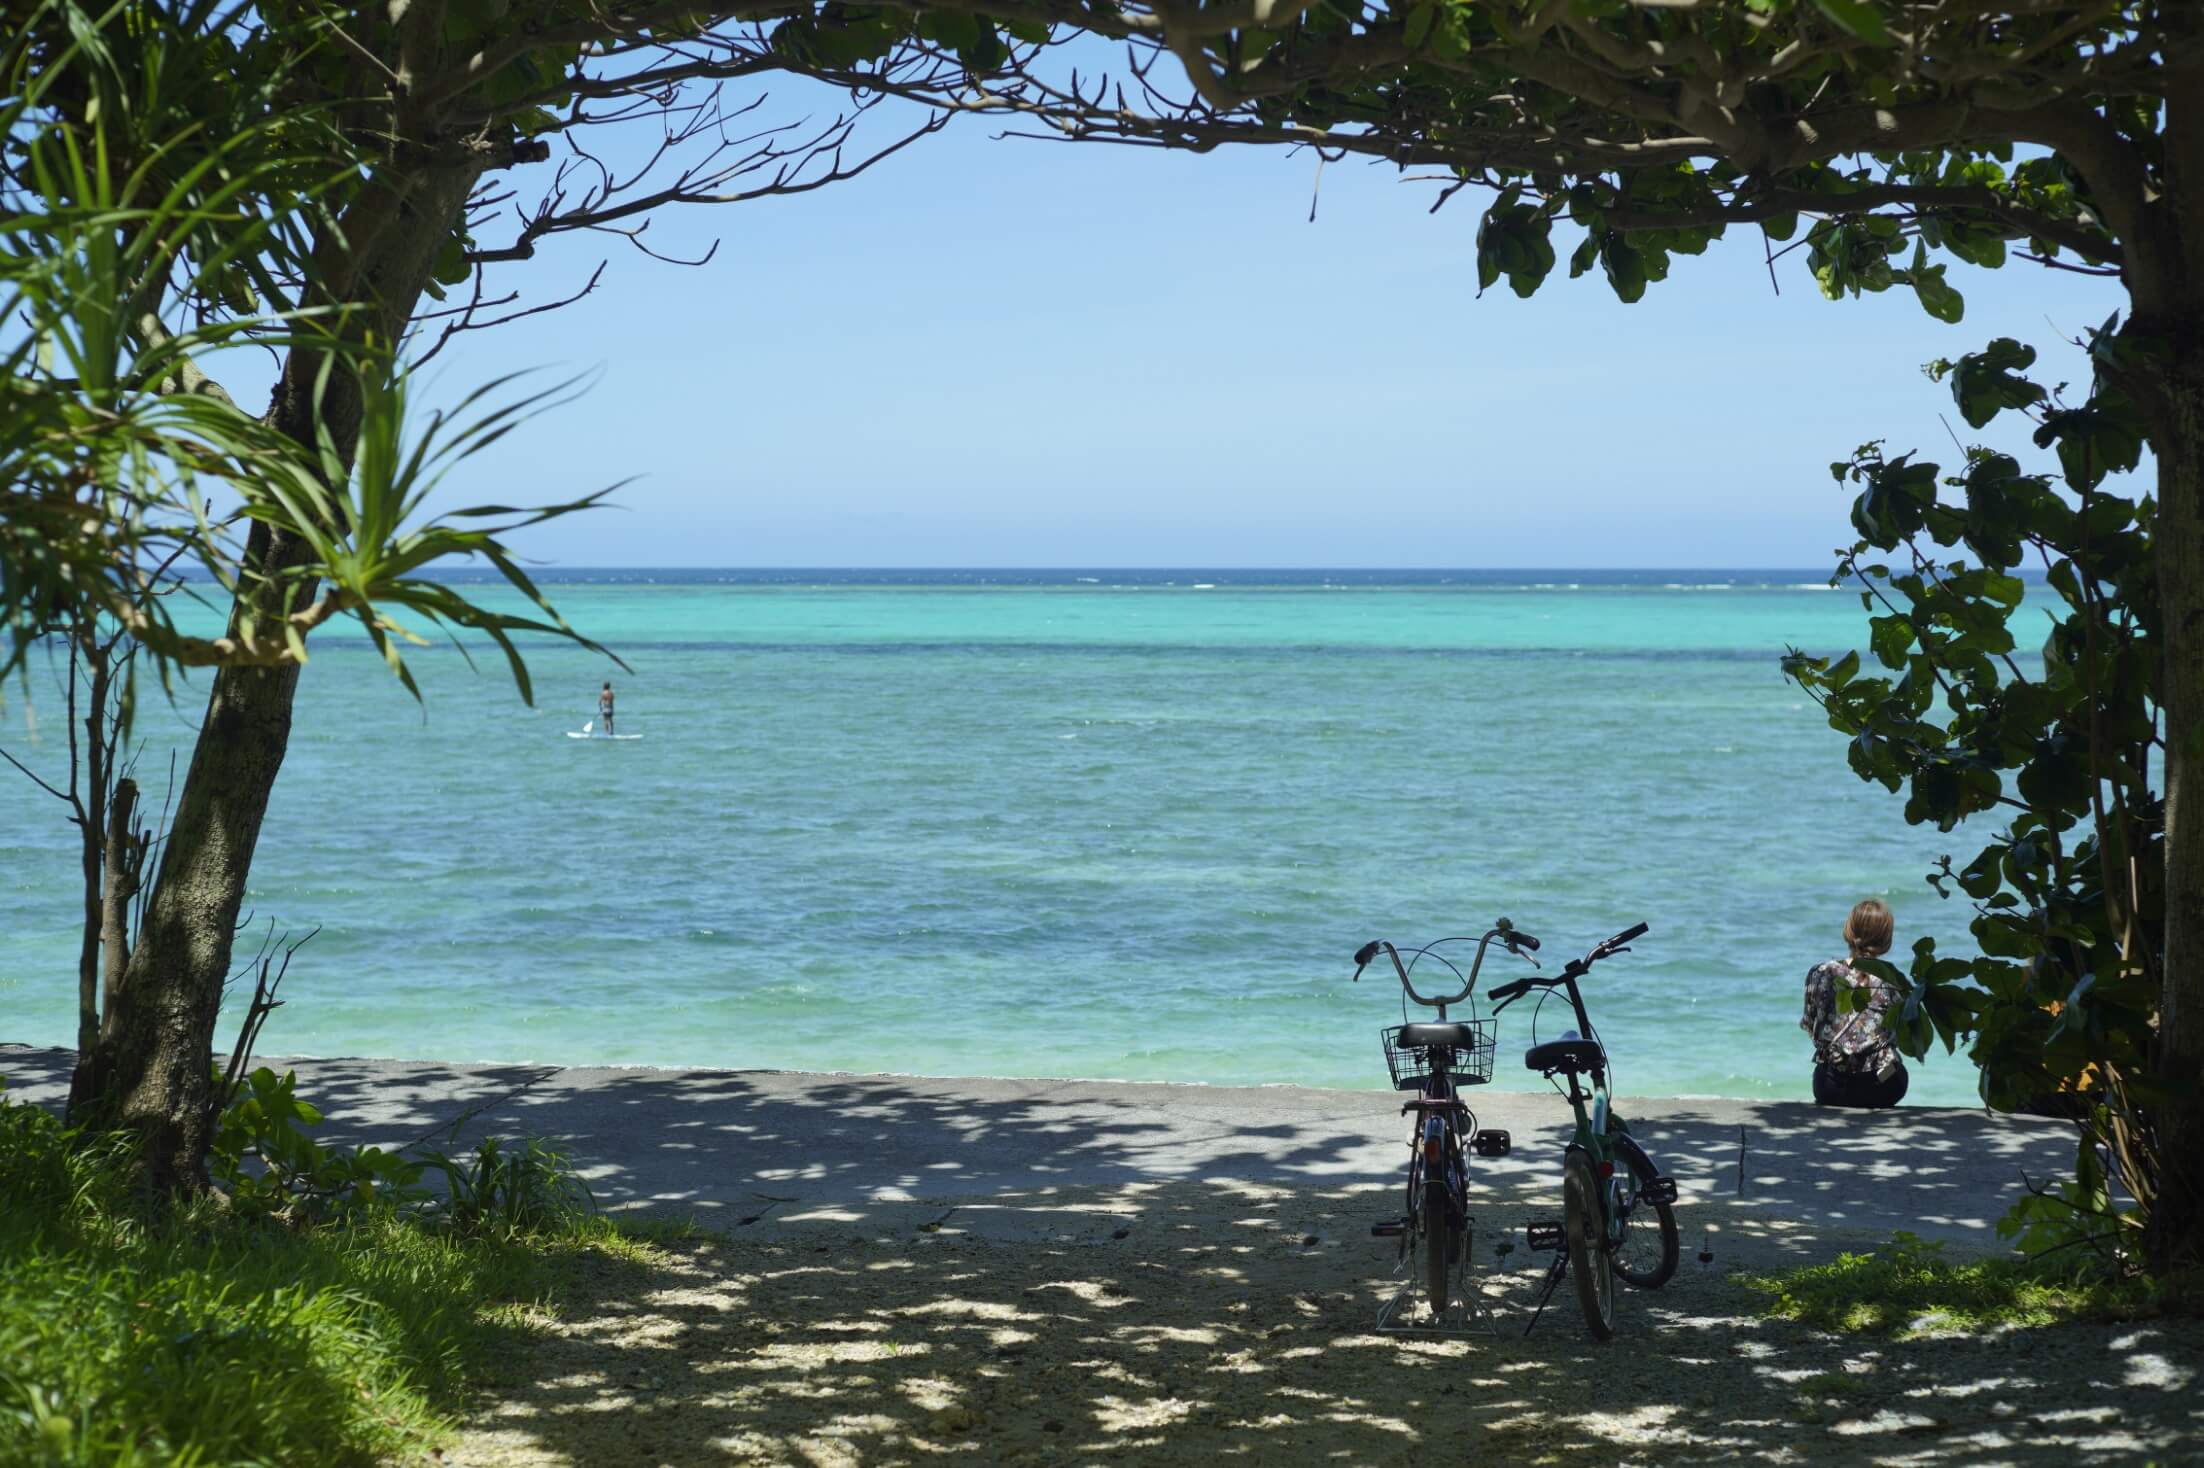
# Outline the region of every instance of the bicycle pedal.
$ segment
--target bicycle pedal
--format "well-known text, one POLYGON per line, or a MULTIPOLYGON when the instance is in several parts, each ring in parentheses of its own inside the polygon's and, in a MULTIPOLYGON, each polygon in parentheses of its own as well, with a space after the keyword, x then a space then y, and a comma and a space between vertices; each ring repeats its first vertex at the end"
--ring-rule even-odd
POLYGON ((1532 1251, 1549 1251, 1561 1249, 1565 1237, 1564 1224, 1558 1221, 1530 1222, 1526 1227, 1526 1243, 1532 1251))
POLYGON ((1505 1129, 1480 1129, 1472 1139, 1473 1150, 1479 1157, 1499 1157, 1508 1155, 1511 1150, 1511 1134, 1505 1129))
POLYGON ((1673 1204, 1677 1201, 1678 1191, 1676 1181, 1671 1177, 1656 1177, 1646 1184, 1640 1194, 1641 1199, 1657 1203, 1673 1204))
POLYGON ((1372 1225, 1371 1232, 1373 1237, 1401 1237, 1409 1231, 1408 1219, 1402 1219, 1381 1221, 1372 1225))

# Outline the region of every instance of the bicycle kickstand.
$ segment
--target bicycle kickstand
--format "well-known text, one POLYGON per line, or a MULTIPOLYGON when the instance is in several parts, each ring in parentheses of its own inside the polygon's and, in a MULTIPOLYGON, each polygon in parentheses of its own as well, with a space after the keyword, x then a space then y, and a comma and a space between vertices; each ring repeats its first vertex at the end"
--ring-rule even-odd
POLYGON ((1531 1333, 1568 1270, 1568 1256, 1565 1250, 1556 1254, 1547 1274, 1534 1311, 1523 1333, 1525 1339, 1531 1333))

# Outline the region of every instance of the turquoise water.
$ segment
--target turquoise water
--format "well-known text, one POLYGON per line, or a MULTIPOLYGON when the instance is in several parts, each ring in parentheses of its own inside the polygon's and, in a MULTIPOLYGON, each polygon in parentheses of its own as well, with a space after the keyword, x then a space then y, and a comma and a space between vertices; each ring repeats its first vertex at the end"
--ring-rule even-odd
MULTIPOLYGON (((937 577, 844 573, 573 573, 553 588, 563 612, 633 666, 548 644, 531 650, 540 706, 522 705, 494 656, 474 671, 448 648, 417 653, 423 709, 352 636, 318 638, 248 898, 256 923, 322 931, 300 955, 263 1048, 298 1053, 1366 1086, 1385 1083, 1375 1031, 1401 1017, 1396 984, 1348 978, 1360 942, 1475 932, 1503 913, 1563 957, 1639 919, 1653 932, 1596 974, 1587 996, 1629 1094, 1806 1095, 1799 987, 1857 897, 1880 894, 1898 911, 1901 945, 1924 932, 1963 942, 1966 910, 1935 899, 1920 875, 1962 840, 1904 826, 1897 800, 1850 777, 1841 741, 1777 670, 1786 643, 1831 652, 1862 640, 1859 602, 1804 573, 1406 574, 1094 573, 937 577), (623 743, 573 741, 605 676, 617 682, 623 743)), ((0 1040, 67 1044, 73 1031, 73 838, 52 801, 14 775, 0 781, 0 1040)), ((11 686, 0 741, 39 770, 59 775, 60 696, 44 671, 32 682, 44 739, 26 739, 21 689, 11 686)), ((144 782, 155 801, 204 699, 192 691, 142 716, 144 782)), ((1915 1071, 1914 1101, 1973 1101, 1972 1068, 1941 1058, 1915 1071)), ((1527 1003, 1503 1017, 1499 1085, 1540 1085, 1514 1063, 1532 1033, 1527 1003)))

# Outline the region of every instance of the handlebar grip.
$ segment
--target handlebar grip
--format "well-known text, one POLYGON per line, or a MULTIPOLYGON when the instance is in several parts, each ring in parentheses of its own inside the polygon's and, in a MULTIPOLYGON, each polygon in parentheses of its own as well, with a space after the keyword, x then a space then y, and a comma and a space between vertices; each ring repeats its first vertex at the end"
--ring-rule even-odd
POLYGON ((1519 996, 1527 991, 1533 984, 1533 980, 1527 978, 1508 983, 1487 991, 1487 999, 1496 1002, 1504 1002, 1519 996))
POLYGON ((1642 936, 1649 931, 1649 924, 1641 922, 1610 939, 1608 946, 1614 946, 1629 943, 1642 936))
POLYGON ((1528 934, 1517 931, 1508 934, 1508 938, 1511 943, 1528 949, 1533 952, 1539 951, 1541 945, 1538 939, 1528 934))
POLYGON ((1379 941, 1373 939, 1357 950, 1354 956, 1354 960, 1358 967, 1365 966, 1372 961, 1380 950, 1381 945, 1379 941))

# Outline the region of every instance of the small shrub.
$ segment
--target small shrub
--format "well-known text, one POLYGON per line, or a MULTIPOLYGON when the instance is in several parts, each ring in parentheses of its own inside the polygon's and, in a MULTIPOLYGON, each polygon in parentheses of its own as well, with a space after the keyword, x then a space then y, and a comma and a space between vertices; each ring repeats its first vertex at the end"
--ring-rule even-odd
POLYGON ((445 1175, 448 1191, 444 1206, 451 1223, 466 1233, 501 1235, 572 1229, 595 1213, 594 1197, 563 1153, 534 1137, 511 1145, 491 1136, 483 1140, 470 1160, 460 1161, 440 1153, 429 1153, 429 1165, 445 1175))
POLYGON ((1835 1331, 1897 1336, 1941 1330, 2044 1325, 2075 1319, 2113 1320, 2158 1313, 2170 1303, 2150 1280, 2122 1279, 2080 1259, 2066 1265, 2012 1256, 1947 1256, 1943 1244, 1900 1231, 1887 1245, 1870 1253, 1845 1253, 1830 1262, 1777 1273, 1738 1275, 1744 1287, 1760 1296, 1764 1313, 1835 1331))
POLYGON ((420 1455, 445 1433, 471 1373, 513 1355, 541 1318, 511 1303, 543 1299, 581 1257, 629 1260, 638 1253, 605 1223, 550 1206, 562 1187, 541 1149, 496 1147, 481 1195, 496 1226, 457 1228, 442 1206, 382 1198, 361 1207, 357 1189, 341 1190, 332 1211, 270 1205, 276 1172, 310 1199, 330 1175, 324 1162, 273 1132, 312 1125, 311 1108, 264 1105, 243 1132, 254 1139, 237 1157, 261 1156, 243 1207, 212 1200, 154 1215, 129 1195, 119 1144, 74 1133, 40 1109, 0 1102, 0 1464, 116 1468, 158 1464, 364 1464, 420 1455))
POLYGON ((425 1165, 373 1146, 344 1152, 321 1145, 307 1133, 323 1121, 320 1111, 297 1095, 295 1071, 277 1077, 268 1067, 253 1070, 218 1120, 209 1156, 210 1174, 241 1210, 260 1214, 320 1213, 365 1207, 397 1207, 425 1203, 431 1195, 418 1184, 425 1165))

